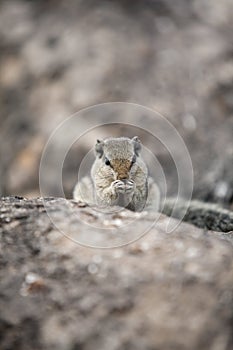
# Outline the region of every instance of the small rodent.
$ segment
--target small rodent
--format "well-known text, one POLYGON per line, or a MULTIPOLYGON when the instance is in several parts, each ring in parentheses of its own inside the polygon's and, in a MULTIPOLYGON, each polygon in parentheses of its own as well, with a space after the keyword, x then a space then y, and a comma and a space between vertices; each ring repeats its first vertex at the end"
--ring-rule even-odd
POLYGON ((175 200, 171 199, 166 200, 160 208, 160 196, 157 185, 153 179, 148 176, 148 169, 141 155, 141 143, 138 137, 136 136, 131 139, 126 137, 115 138, 111 137, 104 140, 97 140, 95 147, 95 151, 96 157, 91 169, 91 174, 82 178, 76 185, 74 189, 73 196, 74 200, 84 202, 90 205, 95 205, 107 207, 114 206, 121 206, 133 211, 152 210, 160 211, 166 215, 181 218, 200 227, 225 232, 233 230, 233 212, 221 208, 214 204, 193 201, 187 206, 187 202, 181 201, 177 205, 175 200))

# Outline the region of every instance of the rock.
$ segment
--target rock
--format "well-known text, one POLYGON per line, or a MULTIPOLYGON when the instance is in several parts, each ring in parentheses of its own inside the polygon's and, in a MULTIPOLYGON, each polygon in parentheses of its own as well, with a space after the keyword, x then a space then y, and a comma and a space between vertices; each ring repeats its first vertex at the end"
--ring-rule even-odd
MULTIPOLYGON (((113 236, 110 230, 101 236, 105 241, 115 244, 118 233, 123 225, 134 219, 134 228, 152 226, 154 218, 148 213, 137 214, 124 210, 118 213, 107 214, 98 212, 86 206, 62 199, 54 198, 28 200, 21 197, 7 197, 1 199, 0 210, 0 230, 1 240, 0 263, 0 346, 2 350, 10 349, 25 350, 29 349, 90 350, 94 349, 111 350, 130 350, 207 349, 230 350, 233 346, 232 330, 233 308, 233 240, 232 233, 204 231, 183 222, 171 233, 165 232, 169 218, 161 215, 155 225, 140 239, 131 244, 116 249, 94 249, 76 244, 62 234, 56 227, 62 227, 65 232, 76 232, 78 238, 96 236, 102 226, 116 228, 113 236), (56 221, 54 226, 48 216, 46 210, 56 221), (89 217, 89 227, 85 222, 89 217)), ((129 228, 125 225, 124 234, 132 238, 129 228)))

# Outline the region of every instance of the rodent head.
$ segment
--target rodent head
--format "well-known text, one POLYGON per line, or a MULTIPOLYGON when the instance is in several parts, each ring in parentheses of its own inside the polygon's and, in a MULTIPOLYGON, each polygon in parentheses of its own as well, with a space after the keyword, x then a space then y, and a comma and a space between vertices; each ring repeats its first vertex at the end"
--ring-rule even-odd
POLYGON ((133 169, 139 155, 141 148, 141 143, 138 137, 136 136, 131 139, 123 137, 117 138, 110 138, 103 140, 97 140, 95 147, 96 157, 102 161, 102 166, 106 167, 105 171, 115 175, 117 180, 124 180, 129 179, 130 174, 133 169))

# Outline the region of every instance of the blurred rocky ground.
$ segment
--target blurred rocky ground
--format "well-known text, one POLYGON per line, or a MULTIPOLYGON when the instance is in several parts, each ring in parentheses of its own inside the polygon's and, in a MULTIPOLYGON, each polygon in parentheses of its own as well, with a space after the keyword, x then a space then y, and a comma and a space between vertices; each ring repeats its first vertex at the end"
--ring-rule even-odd
MULTIPOLYGON (((2 194, 17 194, 31 197, 39 194, 38 177, 39 163, 44 146, 49 136, 58 124, 72 114, 85 107, 103 102, 122 101, 138 103, 157 110, 166 116, 174 125, 185 140, 193 161, 195 182, 194 197, 210 201, 220 202, 227 206, 233 205, 233 53, 233 4, 231 0, 214 1, 208 0, 185 1, 155 0, 136 1, 122 0, 103 1, 89 0, 64 0, 32 1, 14 0, 0 2, 0 84, 1 90, 0 111, 0 152, 1 166, 0 173, 2 194)), ((64 164, 64 184, 65 194, 69 197, 77 177, 77 168, 82 158, 93 145, 94 140, 89 139, 71 152, 64 164)), ((168 186, 168 193, 173 194, 175 170, 168 155, 152 145, 151 148, 161 163, 165 172, 168 186)), ((117 135, 122 131, 114 129, 112 133, 117 135)), ((48 172, 48 184, 52 181, 48 172)), ((142 133, 142 142, 147 138, 142 133)))
POLYGON ((28 200, 18 197, 10 197, 0 200, 0 235, 1 239, 0 262, 0 349, 5 350, 13 349, 22 350, 170 350, 231 350, 233 346, 232 322, 233 318, 233 239, 232 232, 227 233, 206 231, 182 222, 173 232, 167 233, 166 227, 170 219, 161 215, 149 232, 138 240, 133 236, 136 230, 143 235, 147 227, 152 225, 154 220, 148 213, 135 213, 125 210, 111 214, 101 213, 77 203, 57 198, 28 200), (65 235, 81 243, 98 247, 122 245, 134 239, 134 243, 113 249, 93 249, 81 246, 68 239, 65 235), (56 221, 54 226, 47 215, 45 207, 56 221), (134 230, 129 229, 128 221, 133 222, 134 230))

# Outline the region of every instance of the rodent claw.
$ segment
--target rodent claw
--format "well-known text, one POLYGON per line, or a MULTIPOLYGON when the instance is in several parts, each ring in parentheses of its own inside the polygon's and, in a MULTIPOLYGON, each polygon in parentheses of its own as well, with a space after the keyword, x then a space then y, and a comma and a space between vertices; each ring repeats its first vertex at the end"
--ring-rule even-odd
POLYGON ((125 184, 125 191, 128 192, 133 192, 135 188, 135 184, 132 180, 128 180, 125 184))
POLYGON ((124 182, 120 180, 115 180, 112 184, 112 188, 118 193, 129 193, 133 192, 135 188, 135 184, 132 180, 128 180, 124 182))
POLYGON ((112 182, 112 185, 111 185, 114 190, 118 193, 124 193, 125 191, 125 185, 123 181, 119 180, 114 180, 116 181, 112 182))

